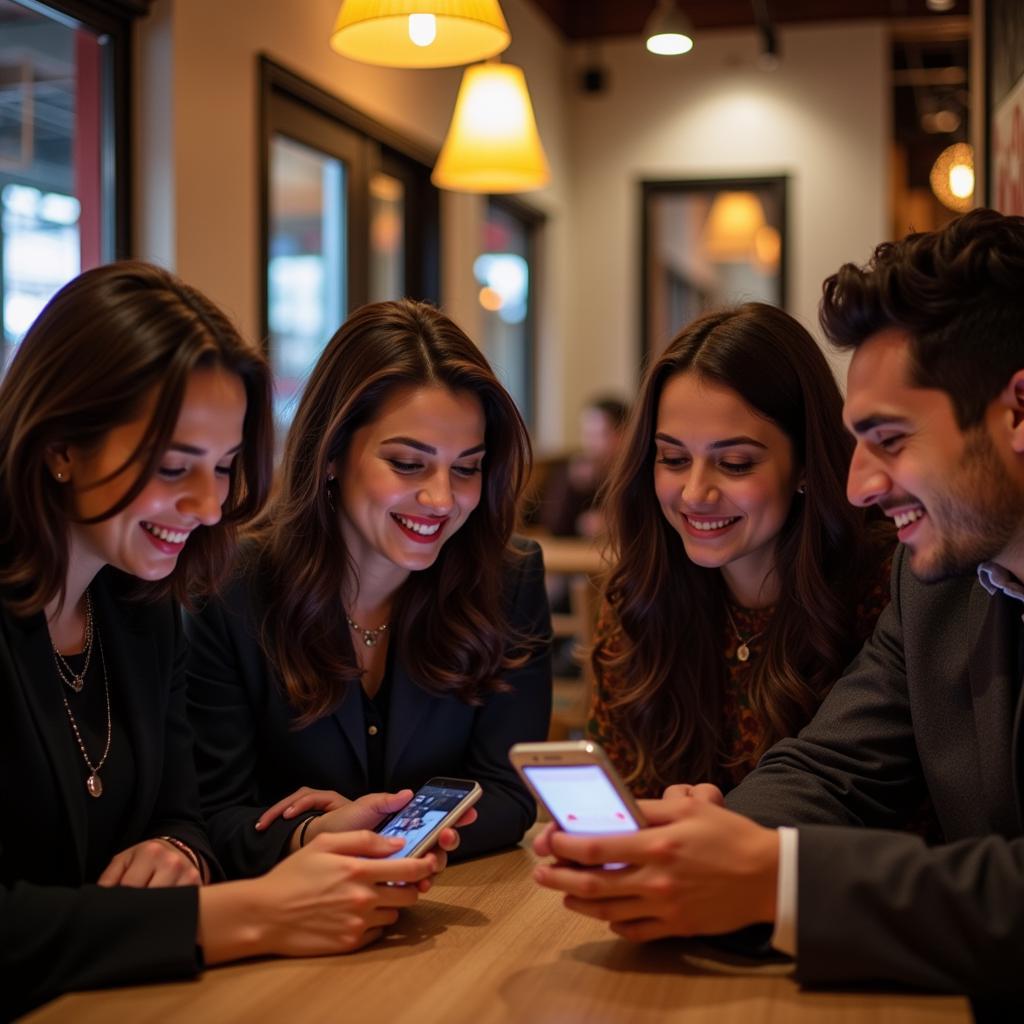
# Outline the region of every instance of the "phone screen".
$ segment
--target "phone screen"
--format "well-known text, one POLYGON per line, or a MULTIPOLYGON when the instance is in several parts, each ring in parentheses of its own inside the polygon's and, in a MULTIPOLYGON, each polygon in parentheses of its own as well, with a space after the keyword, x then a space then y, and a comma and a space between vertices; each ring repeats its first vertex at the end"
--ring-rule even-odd
POLYGON ((636 831, 638 826, 629 810, 599 765, 578 765, 544 766, 527 765, 522 768, 530 782, 562 830, 568 832, 592 834, 618 833, 636 831))
POLYGON ((404 846, 389 856, 389 859, 404 857, 438 826, 470 791, 470 786, 460 787, 433 785, 428 784, 419 789, 406 805, 376 830, 380 835, 403 838, 404 846))

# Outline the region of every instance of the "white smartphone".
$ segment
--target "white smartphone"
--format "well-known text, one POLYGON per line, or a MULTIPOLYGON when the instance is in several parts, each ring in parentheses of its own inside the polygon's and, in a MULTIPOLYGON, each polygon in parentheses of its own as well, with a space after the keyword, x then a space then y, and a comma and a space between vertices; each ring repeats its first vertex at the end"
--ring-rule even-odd
POLYGON ((630 832, 645 826, 643 817, 634 799, 599 745, 589 741, 555 741, 551 742, 515 744, 508 753, 511 762, 528 787, 563 831, 580 834, 602 834, 630 832))
POLYGON ((403 808, 380 823, 374 831, 386 836, 402 838, 406 844, 388 858, 419 857, 428 852, 436 843, 439 832, 455 823, 482 795, 482 787, 475 781, 435 776, 420 788, 403 808))

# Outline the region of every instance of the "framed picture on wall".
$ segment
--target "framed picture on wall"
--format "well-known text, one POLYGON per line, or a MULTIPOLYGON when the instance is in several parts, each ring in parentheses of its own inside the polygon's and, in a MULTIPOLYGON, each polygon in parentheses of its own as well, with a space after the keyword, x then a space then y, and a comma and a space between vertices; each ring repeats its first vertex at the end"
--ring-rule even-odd
POLYGON ((986 53, 986 108, 988 120, 988 175, 987 190, 988 204, 1006 214, 1024 215, 1024 5, 1018 0, 987 0, 985 11, 986 53))

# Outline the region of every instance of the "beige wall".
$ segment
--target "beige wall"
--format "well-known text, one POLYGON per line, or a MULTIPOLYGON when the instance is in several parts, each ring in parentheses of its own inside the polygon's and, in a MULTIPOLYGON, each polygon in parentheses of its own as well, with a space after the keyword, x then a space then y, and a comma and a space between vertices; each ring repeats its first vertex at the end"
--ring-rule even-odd
MULTIPOLYGON (((553 184, 525 198, 548 216, 541 238, 537 445, 546 450, 574 441, 578 408, 590 393, 635 386, 639 325, 639 184, 641 178, 790 174, 790 309, 811 327, 821 280, 845 259, 864 260, 886 231, 886 161, 888 130, 887 43, 883 26, 867 23, 793 29, 782 32, 783 63, 773 75, 756 70, 754 33, 706 33, 691 54, 677 60, 652 57, 633 38, 603 44, 599 54, 610 71, 610 89, 599 97, 580 93, 575 80, 586 51, 568 47, 529 0, 502 0, 514 40, 504 59, 524 66, 553 173, 553 184)), ((258 326, 257 53, 267 55, 420 144, 437 149, 447 126, 461 74, 458 69, 411 71, 375 68, 337 57, 326 43, 338 0, 157 0, 152 15, 139 24, 136 80, 137 252, 174 268, 230 310, 250 335, 258 326)), ((472 334, 479 334, 479 313, 471 267, 480 235, 482 202, 478 197, 444 194, 442 296, 447 310, 472 334)))
POLYGON ((757 38, 754 32, 705 33, 685 58, 667 59, 647 54, 634 40, 622 40, 601 48, 600 59, 610 72, 610 88, 602 96, 574 95, 570 108, 574 159, 572 192, 574 221, 572 287, 569 306, 569 342, 578 356, 565 398, 568 408, 578 408, 588 394, 620 382, 635 382, 640 348, 640 180, 788 174, 789 311, 815 332, 817 303, 823 278, 846 260, 863 262, 887 231, 888 88, 888 43, 883 25, 853 22, 834 26, 785 29, 781 34, 782 62, 773 73, 756 68, 757 38))

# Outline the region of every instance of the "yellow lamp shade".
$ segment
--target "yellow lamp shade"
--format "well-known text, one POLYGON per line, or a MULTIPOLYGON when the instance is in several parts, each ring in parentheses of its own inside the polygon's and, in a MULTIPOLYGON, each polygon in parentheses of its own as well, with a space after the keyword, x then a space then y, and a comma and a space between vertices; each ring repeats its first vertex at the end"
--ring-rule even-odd
POLYGON ((539 136, 523 71, 514 65, 491 63, 469 67, 465 70, 447 135, 431 177, 437 187, 457 191, 498 193, 527 191, 543 187, 550 179, 550 169, 539 136))
POLYGON ((510 32, 497 0, 342 0, 330 39, 330 46, 341 55, 367 63, 396 67, 421 68, 454 66, 485 59, 501 52, 510 44, 510 32))
POLYGON ((705 250, 711 259, 726 262, 747 260, 755 254, 757 232, 766 225, 764 211, 760 200, 754 193, 747 191, 724 191, 717 194, 711 206, 704 232, 705 250))

